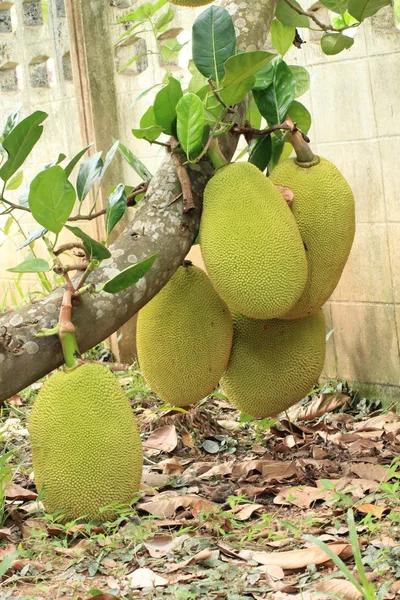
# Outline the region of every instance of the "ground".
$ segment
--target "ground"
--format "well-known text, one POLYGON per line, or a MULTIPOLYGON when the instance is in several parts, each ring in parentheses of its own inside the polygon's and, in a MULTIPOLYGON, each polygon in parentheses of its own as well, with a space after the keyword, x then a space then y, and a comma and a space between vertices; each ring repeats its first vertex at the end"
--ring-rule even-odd
POLYGON ((0 506, 0 599, 31 598, 64 598, 104 600, 142 598, 240 600, 250 599, 301 600, 328 597, 355 599, 363 597, 348 577, 362 578, 364 599, 400 597, 400 546, 400 416, 394 410, 380 408, 378 401, 361 399, 343 383, 331 382, 277 420, 250 421, 231 408, 222 394, 216 393, 189 412, 173 412, 150 392, 137 370, 117 373, 140 424, 145 450, 145 462, 141 491, 132 509, 122 511, 115 524, 60 524, 44 511, 34 485, 26 425, 35 395, 42 381, 14 397, 1 408, 0 488, 5 490, 0 506), (309 534, 328 545, 347 567, 339 569, 320 546, 306 538, 309 534), (360 553, 364 568, 354 569, 360 553))

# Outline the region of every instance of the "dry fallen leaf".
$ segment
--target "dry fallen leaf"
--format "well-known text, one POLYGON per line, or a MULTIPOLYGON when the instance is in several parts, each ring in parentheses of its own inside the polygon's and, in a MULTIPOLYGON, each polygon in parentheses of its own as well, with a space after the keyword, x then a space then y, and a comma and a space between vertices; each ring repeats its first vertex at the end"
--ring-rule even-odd
POLYGON ((400 580, 393 582, 392 586, 392 590, 395 592, 396 592, 400 591, 400 580))
POLYGON ((234 464, 232 472, 233 477, 242 477, 247 478, 254 472, 260 473, 265 480, 269 481, 273 480, 280 481, 287 479, 297 474, 298 472, 294 464, 289 462, 256 459, 254 460, 250 460, 234 464))
POLYGON ((211 549, 204 549, 195 555, 189 559, 175 564, 171 564, 167 565, 167 569, 168 573, 171 573, 179 570, 187 566, 190 566, 197 563, 202 561, 207 560, 211 557, 211 549))
POLYGON ((212 466, 212 463, 208 463, 211 468, 201 474, 200 474, 198 478, 203 480, 208 479, 215 476, 228 475, 232 475, 232 470, 235 464, 235 461, 229 461, 212 466))
POLYGON ((159 473, 155 473, 146 471, 143 471, 140 489, 146 490, 149 488, 162 487, 168 480, 168 475, 159 473))
POLYGON ((354 424, 354 429, 359 432, 362 431, 370 431, 378 429, 383 429, 387 423, 393 423, 399 421, 399 417, 395 412, 390 412, 385 414, 377 415, 359 423, 354 424))
POLYGON ((10 568, 15 571, 22 571, 22 569, 28 565, 29 565, 35 568, 37 572, 41 572, 41 571, 45 570, 46 567, 42 564, 36 561, 32 561, 28 559, 17 559, 12 562, 10 568))
POLYGON ((309 507, 314 501, 326 501, 331 499, 332 493, 330 490, 324 490, 309 486, 305 486, 301 487, 297 487, 285 488, 280 491, 279 495, 274 498, 274 504, 286 504, 287 502, 301 508, 309 507))
POLYGON ((350 397, 344 394, 338 393, 333 394, 327 393, 323 393, 312 401, 311 404, 305 407, 298 413, 297 418, 298 421, 310 421, 320 417, 327 413, 330 413, 339 408, 344 407, 350 399, 350 397))
POLYGON ((357 511, 362 513, 365 514, 370 514, 375 517, 380 518, 381 518, 384 513, 389 512, 390 512, 391 509, 387 506, 383 505, 376 505, 370 504, 366 503, 368 504, 364 504, 356 506, 357 511))
POLYGON ((157 535, 143 544, 149 553, 152 558, 160 558, 165 556, 169 553, 180 548, 185 541, 191 536, 185 535, 174 537, 170 535, 164 535, 157 535))
POLYGON ((143 446, 149 448, 160 450, 166 452, 172 452, 176 447, 178 443, 178 439, 176 430, 175 425, 166 425, 168 426, 161 427, 155 430, 145 442, 143 442, 143 446))
POLYGON ((148 568, 139 568, 134 571, 125 577, 128 581, 131 588, 134 589, 153 588, 151 587, 165 586, 169 585, 169 580, 157 574, 148 568))
POLYGON ((5 539, 9 541, 11 541, 11 528, 3 528, 1 529, 0 530, 0 539, 5 539))
MULTIPOLYGON (((264 565, 275 565, 287 570, 303 568, 310 564, 318 565, 330 561, 329 557, 323 550, 316 546, 312 546, 301 550, 290 551, 286 552, 262 552, 242 550, 237 554, 244 560, 252 560, 264 565)), ((328 547, 339 556, 351 550, 350 544, 338 542, 336 543, 328 544, 328 547)))
POLYGON ((5 493, 8 500, 35 500, 38 494, 30 490, 26 490, 26 489, 12 482, 11 482, 6 485, 5 493))
POLYGON ((362 598, 362 596, 355 586, 350 582, 346 580, 338 579, 332 579, 316 583, 314 589, 318 592, 328 592, 333 595, 344 600, 358 600, 362 598))
POLYGON ((138 508, 148 513, 166 518, 170 518, 176 515, 176 512, 180 509, 191 509, 194 517, 202 511, 206 513, 214 511, 217 509, 216 504, 198 496, 193 495, 175 496, 163 496, 159 495, 155 501, 138 503, 138 508))
POLYGON ((183 445, 190 448, 194 447, 194 443, 191 434, 187 433, 183 433, 181 437, 183 445))
POLYGON ((89 597, 87 600, 117 600, 115 595, 113 594, 103 593, 101 594, 97 594, 89 597))
POLYGON ((359 463, 357 464, 352 464, 350 467, 350 471, 354 473, 360 477, 360 478, 372 480, 379 482, 387 480, 389 469, 389 467, 368 463, 359 463))
POLYGON ((259 512, 265 510, 265 506, 260 504, 242 504, 244 505, 239 505, 234 508, 230 512, 236 515, 239 520, 244 521, 248 519, 252 516, 254 512, 259 512))

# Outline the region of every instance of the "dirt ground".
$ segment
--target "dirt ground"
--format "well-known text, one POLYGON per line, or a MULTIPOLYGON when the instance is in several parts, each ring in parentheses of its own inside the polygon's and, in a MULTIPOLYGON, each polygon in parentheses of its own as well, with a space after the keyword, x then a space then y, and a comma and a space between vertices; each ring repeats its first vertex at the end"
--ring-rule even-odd
POLYGON ((251 599, 300 600, 331 597, 353 599, 400 598, 400 415, 390 409, 382 410, 378 401, 362 399, 343 383, 331 382, 277 420, 254 421, 238 414, 218 392, 187 413, 171 411, 151 394, 137 371, 118 374, 140 424, 145 453, 144 471, 140 493, 133 507, 121 511, 115 523, 60 525, 55 518, 45 514, 34 485, 26 425, 39 382, 1 408, 0 432, 2 449, 0 476, 4 491, 0 514, 0 599, 29 598, 51 599, 74 598, 105 600, 140 598, 239 600, 251 599), (361 584, 363 594, 331 560, 321 543, 329 546, 361 584), (354 564, 360 557, 364 579, 354 564), (355 528, 347 512, 353 510, 355 528))

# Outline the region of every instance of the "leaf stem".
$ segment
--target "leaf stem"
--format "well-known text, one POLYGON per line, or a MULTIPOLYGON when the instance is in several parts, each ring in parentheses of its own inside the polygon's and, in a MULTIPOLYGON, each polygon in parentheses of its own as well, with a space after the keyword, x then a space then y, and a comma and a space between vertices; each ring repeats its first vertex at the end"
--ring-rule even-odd
POLYGON ((229 162, 223 154, 220 148, 217 138, 213 138, 210 143, 207 154, 216 170, 220 168, 229 164, 229 162))

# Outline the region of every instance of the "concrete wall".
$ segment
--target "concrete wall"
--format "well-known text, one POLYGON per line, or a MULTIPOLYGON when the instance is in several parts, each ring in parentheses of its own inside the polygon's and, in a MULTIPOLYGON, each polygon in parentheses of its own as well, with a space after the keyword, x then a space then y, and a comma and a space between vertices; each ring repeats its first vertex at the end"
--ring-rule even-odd
MULTIPOLYGON (((325 374, 369 384, 370 389, 394 395, 400 392, 400 208, 398 186, 400 146, 400 32, 395 29, 392 10, 389 6, 357 30, 355 43, 352 49, 334 57, 327 57, 321 52, 317 32, 305 32, 306 43, 301 50, 293 49, 285 58, 289 64, 306 65, 311 74, 311 90, 301 99, 313 114, 313 125, 310 135, 316 151, 336 164, 352 185, 357 203, 357 236, 351 256, 340 283, 326 309, 329 329, 335 329, 328 346, 325 374)), ((74 92, 66 77, 67 70, 63 66, 62 58, 68 50, 63 17, 56 14, 59 1, 51 0, 49 26, 22 25, 22 2, 16 2, 19 29, 12 33, 2 33, 5 21, 0 12, 0 49, 6 42, 11 51, 2 61, 23 64, 24 90, 8 92, 9 107, 4 106, 4 93, 0 100, 1 115, 20 98, 25 102, 25 113, 39 101, 47 103, 51 114, 46 141, 42 142, 29 167, 33 169, 54 155, 54 141, 56 135, 58 151, 60 135, 67 151, 79 145, 75 129, 71 131, 70 122, 76 118, 74 92), (56 86, 44 89, 32 88, 29 77, 29 64, 35 56, 55 56, 56 86)), ((118 118, 114 132, 154 173, 162 157, 162 149, 134 139, 131 133, 157 90, 152 91, 132 109, 132 102, 138 94, 161 80, 163 75, 157 57, 151 56, 136 64, 114 79, 118 118)), ((131 56, 155 46, 152 38, 144 35, 142 41, 115 52, 111 44, 97 44, 99 52, 114 52, 115 73, 131 56)), ((130 0, 107 0, 107 6, 111 43, 122 33, 124 25, 115 25, 115 20, 139 4, 130 0)), ((190 27, 193 17, 202 10, 180 9, 173 26, 190 27)), ((122 164, 125 183, 135 184, 139 180, 127 164, 122 164)), ((317 12, 322 20, 326 16, 321 9, 317 12)), ((1 257, 0 271, 6 267, 1 257)))

